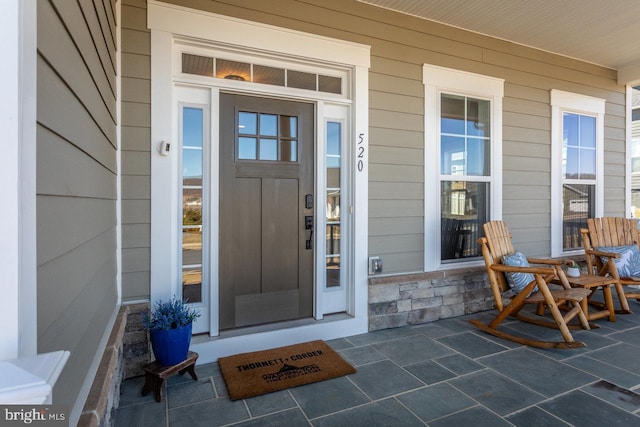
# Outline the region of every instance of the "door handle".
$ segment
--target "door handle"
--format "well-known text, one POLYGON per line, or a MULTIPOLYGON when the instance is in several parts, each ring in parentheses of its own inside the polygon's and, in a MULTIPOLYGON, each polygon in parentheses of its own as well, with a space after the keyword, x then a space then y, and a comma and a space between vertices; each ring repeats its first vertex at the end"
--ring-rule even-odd
POLYGON ((309 239, 305 241, 305 246, 307 250, 313 249, 312 248, 313 227, 313 216, 306 216, 304 217, 305 221, 305 230, 310 230, 310 232, 309 239))

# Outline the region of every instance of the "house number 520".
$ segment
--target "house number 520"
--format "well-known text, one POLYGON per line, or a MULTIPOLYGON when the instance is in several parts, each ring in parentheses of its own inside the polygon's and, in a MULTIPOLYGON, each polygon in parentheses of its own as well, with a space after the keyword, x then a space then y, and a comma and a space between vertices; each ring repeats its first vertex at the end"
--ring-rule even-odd
POLYGON ((365 146, 363 145, 364 139, 364 133, 360 133, 358 136, 357 150, 356 158, 357 156, 357 171, 362 172, 364 168, 365 152, 365 146))

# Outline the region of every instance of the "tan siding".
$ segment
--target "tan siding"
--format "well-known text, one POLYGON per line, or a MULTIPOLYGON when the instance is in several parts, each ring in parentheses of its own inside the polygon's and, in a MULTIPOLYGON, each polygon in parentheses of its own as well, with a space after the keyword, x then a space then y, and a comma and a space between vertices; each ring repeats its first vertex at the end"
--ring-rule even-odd
POLYGON ((150 249, 143 247, 135 247, 133 248, 127 248, 122 250, 122 269, 123 273, 140 272, 144 272, 149 271, 150 257, 150 249))
POLYGON ((150 80, 146 79, 132 78, 122 78, 122 88, 123 94, 122 101, 126 102, 143 103, 147 103, 150 98, 150 80))
POLYGON ((104 329, 117 307, 116 226, 116 154, 115 45, 111 41, 112 53, 107 50, 115 30, 112 1, 93 1, 38 0, 37 175, 36 179, 38 292, 38 351, 70 350, 71 356, 54 389, 54 403, 78 411, 84 402, 77 400, 86 381, 91 381, 90 366, 99 360, 99 343, 110 332, 104 329), (100 24, 92 18, 97 12, 96 5, 103 16, 100 24))
POLYGON ((375 236, 396 235, 409 234, 418 235, 424 232, 424 220, 420 215, 415 217, 399 217, 394 218, 390 221, 386 218, 371 218, 369 222, 369 236, 375 236))
MULTIPOLYGON (((84 105, 69 91, 65 83, 43 59, 38 58, 38 97, 37 106, 39 123, 89 155, 101 164, 115 173, 116 169, 116 160, 114 154, 115 139, 111 140, 103 132, 93 119, 92 112, 86 109, 84 105), (64 104, 64 108, 59 107, 64 104)), ((115 137, 115 127, 113 133, 115 137)))
POLYGON ((150 110, 150 34, 146 22, 146 1, 124 0, 122 7, 122 132, 122 256, 123 268, 122 291, 124 301, 146 299, 150 297, 150 184, 151 154, 150 129, 151 123, 150 110))
POLYGON ((127 297, 123 298, 123 302, 136 301, 143 299, 148 299, 150 278, 150 274, 147 270, 143 272, 125 273, 122 274, 122 287, 127 289, 127 297))
POLYGON ((145 151, 149 152, 150 146, 150 128, 135 127, 129 126, 123 126, 121 131, 122 147, 122 151, 145 151))
POLYGON ((145 152, 132 151, 127 153, 127 156, 122 158, 122 171, 121 169, 123 175, 137 175, 150 176, 150 152, 145 152))
POLYGON ((128 224, 122 226, 122 243, 123 247, 130 248, 146 248, 149 246, 150 234, 150 228, 149 224, 128 224))
POLYGON ((369 188, 369 198, 372 200, 407 199, 409 200, 414 199, 422 199, 424 192, 424 187, 423 183, 395 182, 371 182, 369 188))
POLYGON ((111 171, 77 148, 44 127, 38 126, 37 131, 38 147, 37 166, 39 179, 37 190, 39 194, 57 195, 62 194, 75 197, 104 198, 112 200, 116 198, 116 175, 111 171))
MULTIPOLYGON (((505 79, 503 126, 504 169, 502 173, 504 193, 504 217, 515 234, 538 230, 539 239, 528 246, 538 255, 548 255, 550 251, 550 211, 551 124, 550 89, 558 89, 606 99, 606 147, 624 153, 624 88, 617 86, 615 71, 583 62, 384 10, 353 1, 319 0, 265 2, 188 0, 170 0, 170 2, 230 16, 371 45, 369 133, 370 222, 375 225, 376 239, 370 243, 371 252, 386 245, 393 249, 384 255, 385 273, 422 270, 423 252, 402 253, 397 244, 401 236, 409 235, 424 241, 422 225, 407 233, 407 218, 420 225, 424 209, 423 190, 415 190, 424 186, 424 157, 435 147, 424 147, 424 118, 422 64, 427 63, 505 79), (520 213, 527 191, 546 213, 520 213)), ((610 211, 624 213, 624 197, 613 191, 624 174, 617 156, 605 157, 605 191, 610 211)), ((148 68, 148 56, 135 41, 125 43, 131 53, 125 53, 123 68, 128 76, 145 79, 148 68)), ((138 31, 145 19, 141 7, 122 6, 124 26, 138 31)), ((134 138, 126 141, 123 129, 123 143, 141 151, 145 144, 134 138)), ((141 103, 142 90, 134 89, 130 100, 141 103)), ((140 6, 141 0, 131 0, 125 3, 140 6)))
POLYGON ((370 128, 370 138, 369 143, 373 146, 401 147, 414 148, 421 150, 423 150, 424 144, 424 136, 422 132, 414 131, 377 128, 370 128))
POLYGON ((128 200, 122 202, 122 224, 130 224, 149 223, 150 213, 150 200, 148 199, 128 200))
POLYGON ((48 1, 38 1, 38 48, 41 54, 51 65, 79 99, 94 114, 93 118, 108 138, 115 143, 115 132, 113 126, 115 115, 115 74, 109 82, 109 73, 114 75, 114 67, 105 69, 93 42, 91 33, 85 24, 82 14, 72 2, 64 1, 58 1, 55 10, 48 1), (58 12, 71 33, 67 33, 57 13, 58 12))

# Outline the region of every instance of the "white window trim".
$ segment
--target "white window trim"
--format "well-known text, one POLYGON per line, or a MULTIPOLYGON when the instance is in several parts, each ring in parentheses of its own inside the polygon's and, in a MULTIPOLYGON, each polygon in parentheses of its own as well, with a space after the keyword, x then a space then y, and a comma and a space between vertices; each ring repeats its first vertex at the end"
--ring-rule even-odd
POLYGON ((440 218, 440 144, 439 136, 440 124, 440 93, 449 93, 488 99, 491 103, 491 169, 489 202, 490 206, 490 219, 497 220, 502 218, 502 101, 504 93, 504 80, 498 78, 427 64, 423 64, 423 83, 425 87, 425 115, 424 120, 425 136, 424 165, 425 173, 424 226, 425 234, 424 245, 425 249, 424 266, 425 271, 457 268, 482 264, 481 260, 455 262, 443 264, 441 258, 440 237, 441 233, 440 218))
MULTIPOLYGON (((176 225, 176 210, 171 207, 177 202, 167 195, 177 192, 175 181, 165 182, 165 177, 171 177, 176 165, 176 153, 163 157, 158 154, 157 147, 162 140, 171 141, 172 135, 173 88, 176 81, 187 79, 175 75, 171 64, 176 39, 191 38, 215 42, 219 46, 225 44, 232 48, 264 53, 319 64, 325 62, 331 66, 351 69, 351 87, 350 140, 357 141, 358 134, 364 137, 363 145, 368 153, 368 71, 370 64, 370 47, 363 45, 237 19, 150 0, 148 4, 148 25, 151 30, 151 91, 152 95, 151 164, 152 177, 151 184, 151 299, 166 298, 177 292, 177 285, 167 278, 177 277, 177 262, 173 253, 177 244, 174 233, 166 232, 176 225)), ((205 341, 193 345, 200 353, 200 360, 204 362, 214 361, 220 356, 261 348, 276 341, 283 346, 315 337, 319 339, 330 339, 366 332, 368 328, 368 275, 367 270, 368 238, 368 169, 365 157, 364 168, 353 175, 350 187, 353 205, 348 208, 352 219, 352 251, 347 310, 351 317, 341 320, 322 322, 298 328, 257 333, 205 341)), ((212 176, 216 176, 216 122, 212 120, 212 176)), ((217 276, 217 248, 211 247, 212 284, 217 276)), ((230 89, 247 90, 239 82, 225 81, 230 89)), ((210 333, 215 335, 217 331, 216 317, 212 312, 210 333)), ((212 113, 218 102, 216 88, 212 88, 212 113)), ((216 198, 216 186, 211 187, 212 205, 216 198)), ((211 300, 214 305, 216 296, 212 293, 211 300)), ((216 212, 212 212, 214 222, 216 212)))
POLYGON ((604 124, 605 100, 589 96, 552 89, 551 94, 552 120, 551 135, 552 148, 551 191, 551 257, 558 257, 582 252, 583 250, 563 251, 562 244, 562 161, 563 135, 563 112, 569 112, 596 117, 596 202, 595 212, 598 217, 603 215, 604 195, 603 191, 604 145, 604 124))

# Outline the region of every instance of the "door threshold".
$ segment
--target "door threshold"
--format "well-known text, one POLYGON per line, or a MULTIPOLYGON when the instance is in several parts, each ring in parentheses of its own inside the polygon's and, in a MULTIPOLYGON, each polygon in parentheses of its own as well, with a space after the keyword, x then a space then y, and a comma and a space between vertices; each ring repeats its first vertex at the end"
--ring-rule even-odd
POLYGON ((301 319, 253 326, 222 331, 218 336, 210 336, 206 333, 193 335, 191 342, 197 344, 204 342, 249 335, 295 328, 300 327, 345 320, 353 317, 345 313, 337 313, 335 314, 325 315, 323 319, 319 320, 312 318, 301 319))

